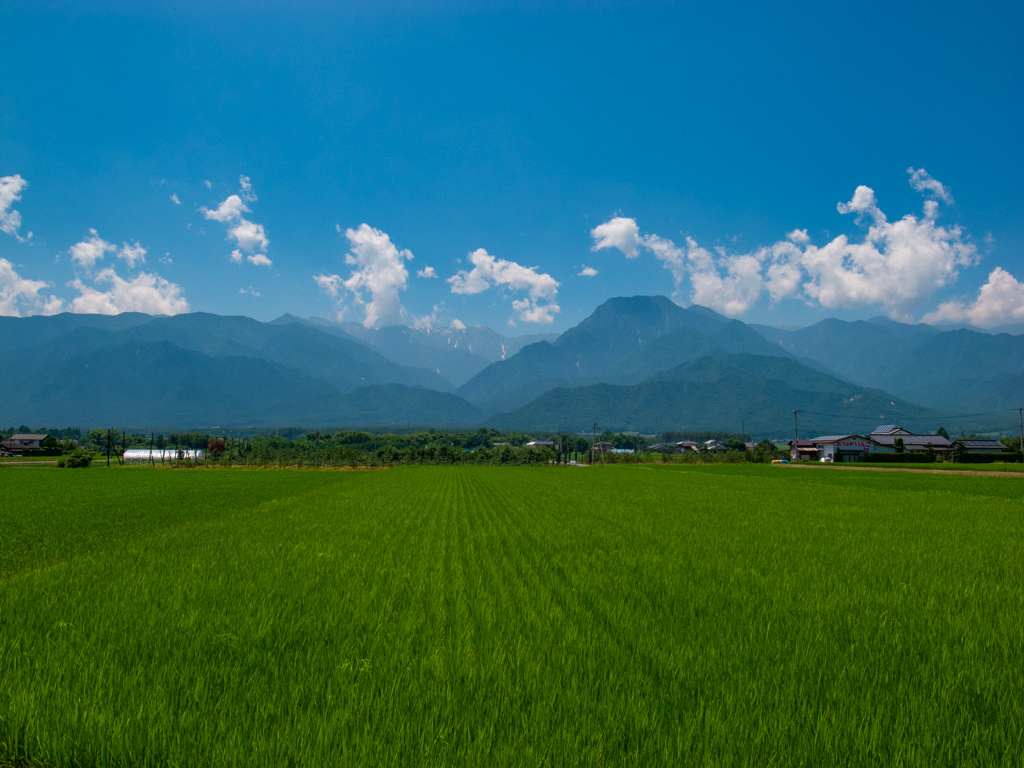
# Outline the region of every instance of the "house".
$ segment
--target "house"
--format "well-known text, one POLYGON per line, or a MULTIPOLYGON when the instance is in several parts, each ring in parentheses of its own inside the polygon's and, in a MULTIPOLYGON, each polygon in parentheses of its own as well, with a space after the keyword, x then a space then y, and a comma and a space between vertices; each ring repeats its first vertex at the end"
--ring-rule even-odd
POLYGON ((538 441, 532 441, 525 444, 525 447, 550 447, 554 446, 554 442, 552 441, 536 440, 538 441))
POLYGON ((873 450, 874 444, 871 438, 855 434, 845 435, 822 436, 815 438, 810 441, 818 450, 818 458, 823 461, 832 462, 851 462, 863 460, 865 454, 873 450))
POLYGON ((594 452, 602 454, 609 452, 613 445, 609 442, 601 441, 597 441, 594 445, 594 452))
POLYGON ((791 461, 817 461, 819 450, 812 440, 792 440, 788 444, 790 449, 791 461))
POLYGON ((695 452, 699 452, 700 447, 698 443, 691 441, 680 441, 674 444, 679 451, 679 452, 684 453, 690 451, 695 452))
POLYGON ((25 449, 37 449, 43 447, 43 443, 51 436, 47 434, 24 433, 13 435, 9 438, 0 442, 0 450, 16 455, 21 455, 25 449))
POLYGON ((668 443, 655 443, 647 447, 647 452, 652 453, 678 453, 679 451, 678 447, 674 444, 668 443))
POLYGON ((1001 454, 1006 450, 1006 446, 998 440, 992 439, 958 439, 954 445, 961 447, 966 454, 1001 454))
POLYGON ((715 439, 712 439, 707 441, 703 444, 706 451, 713 452, 723 451, 727 450, 727 446, 723 443, 715 439))
POLYGON ((896 425, 881 425, 868 435, 874 444, 872 451, 879 453, 895 453, 896 439, 902 440, 904 453, 920 453, 928 450, 929 445, 937 453, 947 453, 953 450, 953 443, 945 437, 935 434, 916 434, 896 425))

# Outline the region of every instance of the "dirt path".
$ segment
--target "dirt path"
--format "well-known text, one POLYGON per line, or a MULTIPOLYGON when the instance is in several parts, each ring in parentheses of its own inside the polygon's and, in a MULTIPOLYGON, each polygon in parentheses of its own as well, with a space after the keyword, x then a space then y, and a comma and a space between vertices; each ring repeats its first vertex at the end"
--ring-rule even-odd
POLYGON ((824 471, 831 470, 889 472, 898 472, 957 475, 984 476, 1011 477, 1024 478, 1024 472, 983 471, 961 470, 929 469, 882 467, 853 467, 835 466, 825 467, 808 464, 793 463, 785 466, 818 469, 824 471))
POLYGON ((0 462, 0 467, 5 466, 49 466, 56 465, 57 461, 53 460, 54 461, 26 461, 4 462, 0 462))

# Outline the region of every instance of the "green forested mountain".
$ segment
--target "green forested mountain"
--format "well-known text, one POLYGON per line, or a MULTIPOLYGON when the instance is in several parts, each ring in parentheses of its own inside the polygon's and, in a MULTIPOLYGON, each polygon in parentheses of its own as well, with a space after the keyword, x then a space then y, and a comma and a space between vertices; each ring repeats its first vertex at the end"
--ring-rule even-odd
POLYGON ((506 410, 523 405, 553 387, 577 386, 597 382, 632 382, 679 363, 716 350, 786 356, 792 355, 739 321, 729 320, 703 307, 682 308, 662 295, 610 298, 589 317, 551 342, 542 342, 525 347, 516 355, 491 365, 457 390, 459 395, 488 411, 506 410))
POLYGON ((883 318, 860 323, 829 319, 799 331, 748 325, 696 305, 683 309, 665 296, 611 298, 580 324, 553 339, 544 338, 517 350, 528 338, 510 339, 485 328, 433 330, 401 327, 372 329, 285 316, 271 323, 200 313, 157 318, 141 314, 0 318, 0 404, 10 422, 85 425, 114 423, 135 426, 283 425, 288 424, 467 426, 493 419, 495 425, 527 429, 583 429, 596 420, 619 429, 740 429, 789 433, 793 408, 804 410, 807 433, 871 428, 875 421, 898 421, 935 430, 930 420, 946 415, 945 425, 990 432, 1010 428, 1017 414, 950 420, 954 414, 998 412, 1024 404, 1024 337, 900 324, 883 318), (453 395, 451 383, 473 375, 453 395))
POLYGON ((794 408, 809 412, 802 417, 805 436, 833 430, 856 432, 894 421, 934 429, 932 412, 882 392, 850 384, 788 358, 716 352, 663 371, 635 385, 598 384, 550 391, 523 407, 494 416, 490 423, 499 428, 583 431, 596 420, 602 428, 646 432, 727 429, 765 436, 792 436, 794 408))

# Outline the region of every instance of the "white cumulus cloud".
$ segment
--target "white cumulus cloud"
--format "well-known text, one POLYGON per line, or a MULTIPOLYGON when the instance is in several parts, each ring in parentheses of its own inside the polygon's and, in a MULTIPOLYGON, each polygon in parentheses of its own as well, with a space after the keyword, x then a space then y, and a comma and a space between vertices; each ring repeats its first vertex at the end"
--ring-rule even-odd
POLYGON ((215 208, 211 209, 204 207, 200 209, 206 219, 216 221, 227 225, 227 237, 234 240, 238 248, 229 256, 234 263, 242 263, 238 249, 254 255, 248 259, 251 263, 259 265, 269 265, 271 261, 265 252, 270 244, 263 225, 246 219, 243 214, 252 212, 245 202, 254 202, 258 199, 252 188, 249 177, 242 175, 240 179, 241 194, 231 194, 215 208))
POLYGON ((59 313, 63 308, 63 302, 54 295, 47 296, 40 293, 49 285, 44 281, 32 280, 21 277, 10 262, 0 257, 0 316, 12 316, 19 317, 25 314, 40 314, 47 315, 59 313))
POLYGON ((269 240, 262 225, 243 219, 239 223, 228 230, 228 235, 234 239, 242 250, 249 252, 265 251, 269 244, 269 240))
POLYGON ((966 321, 978 326, 993 326, 1003 324, 1024 322, 1024 285, 1001 267, 996 267, 989 275, 986 283, 982 285, 974 302, 970 303, 960 300, 945 301, 934 311, 925 315, 921 321, 927 323, 958 322, 966 321))
POLYGON ((909 167, 906 172, 911 175, 910 182, 911 187, 919 192, 925 193, 929 193, 940 199, 945 203, 950 204, 954 202, 953 198, 947 187, 937 180, 931 177, 924 168, 916 169, 909 167))
POLYGON ((631 218, 621 217, 615 217, 591 230, 591 237, 596 241, 591 250, 595 251, 607 248, 618 248, 627 258, 634 259, 639 256, 640 237, 639 229, 635 220, 631 218))
POLYGON ((128 264, 129 268, 134 269, 137 263, 145 263, 145 256, 148 250, 140 246, 137 241, 132 246, 127 243, 123 243, 121 248, 117 254, 118 258, 122 259, 128 264))
MULTIPOLYGON (((784 239, 746 254, 731 254, 721 248, 711 252, 688 237, 683 247, 657 235, 640 235, 635 220, 618 217, 592 230, 595 250, 615 247, 632 259, 638 247, 650 251, 672 275, 676 294, 681 297, 688 282, 690 300, 732 316, 745 313, 766 291, 774 302, 791 296, 830 309, 878 305, 892 318, 905 320, 938 290, 956 281, 960 269, 977 263, 977 250, 959 226, 943 226, 938 223, 939 201, 926 199, 921 216, 909 214, 896 221, 889 221, 870 186, 858 185, 851 200, 837 204, 839 214, 853 214, 866 230, 859 241, 841 235, 822 246, 813 245, 806 229, 793 229, 784 239)), ((921 170, 908 169, 912 188, 946 201, 952 199, 947 188, 921 170)))
POLYGON ((264 266, 271 267, 273 262, 263 253, 259 253, 247 256, 247 260, 251 263, 257 266, 264 266))
POLYGON ((598 275, 598 270, 592 267, 588 267, 584 265, 580 272, 576 275, 583 277, 592 277, 598 275))
POLYGON ((170 196, 170 200, 176 205, 181 205, 181 202, 176 193, 172 193, 170 196))
POLYGON ((142 272, 130 280, 126 280, 117 275, 114 269, 108 267, 97 274, 91 287, 78 278, 68 284, 81 294, 71 302, 71 310, 76 313, 113 315, 125 312, 139 312, 149 314, 173 315, 189 311, 189 305, 182 293, 181 287, 162 278, 158 274, 142 272), (109 285, 108 290, 102 291, 96 285, 109 285))
POLYGON ((90 237, 71 246, 68 251, 74 264, 85 269, 91 269, 97 261, 102 260, 106 252, 115 252, 118 248, 113 244, 102 239, 96 229, 89 229, 90 237))
POLYGON ((335 274, 331 275, 322 274, 314 276, 314 280, 323 292, 333 299, 339 298, 344 287, 342 276, 335 274))
POLYGON ((423 269, 416 272, 417 276, 421 278, 434 278, 438 277, 438 276, 434 268, 430 266, 428 266, 423 269))
POLYGON ((232 194, 221 203, 217 208, 213 209, 201 208, 200 210, 204 213, 205 218, 223 223, 227 223, 241 218, 241 214, 250 210, 237 194, 232 194))
POLYGON ((249 202, 254 202, 258 200, 257 196, 253 190, 250 178, 247 176, 241 174, 239 181, 242 197, 249 202))
POLYGON ((339 319, 345 312, 344 300, 348 296, 364 310, 363 326, 369 328, 403 323, 407 313, 400 300, 400 291, 406 290, 408 275, 405 262, 414 258, 409 250, 396 248, 387 234, 364 223, 356 229, 345 229, 345 235, 349 242, 349 252, 345 258, 346 264, 354 267, 347 279, 337 275, 320 275, 313 278, 323 291, 336 302, 339 319))
POLYGON ((520 321, 533 323, 550 324, 560 309, 557 303, 557 289, 560 284, 547 273, 538 273, 536 267, 525 267, 515 262, 494 257, 481 248, 469 254, 468 258, 473 265, 473 270, 461 270, 448 280, 453 293, 470 295, 480 293, 493 286, 505 288, 512 291, 528 291, 527 297, 513 301, 512 306, 520 321))
POLYGON ((16 175, 0 177, 0 231, 13 236, 20 242, 24 242, 26 238, 21 237, 18 232, 21 225, 21 216, 19 211, 13 209, 13 204, 21 199, 21 192, 28 184, 27 180, 16 174, 16 175))

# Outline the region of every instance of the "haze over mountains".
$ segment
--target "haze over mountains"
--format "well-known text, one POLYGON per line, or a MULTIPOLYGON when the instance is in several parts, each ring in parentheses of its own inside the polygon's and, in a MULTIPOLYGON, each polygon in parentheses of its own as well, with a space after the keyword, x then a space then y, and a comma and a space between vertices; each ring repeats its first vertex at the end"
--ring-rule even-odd
MULTIPOLYGON (((506 337, 488 328, 419 329, 401 326, 375 329, 286 316, 269 323, 202 313, 157 317, 140 314, 0 318, 0 353, 6 364, 0 381, 1 423, 172 429, 283 425, 475 427, 583 431, 597 420, 603 428, 649 432, 683 429, 727 429, 755 434, 790 433, 793 409, 801 409, 807 432, 860 431, 890 420, 933 431, 950 415, 1017 408, 1024 383, 1024 337, 896 323, 886 319, 852 322, 829 319, 798 331, 749 325, 698 306, 683 308, 663 296, 611 298, 580 324, 558 336, 506 337)), ((1017 417, 1003 413, 962 419, 971 430, 1010 429, 1017 417)))

